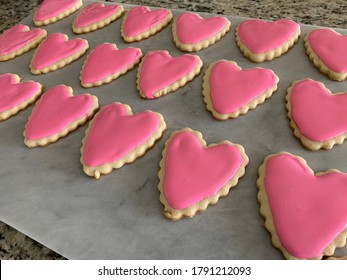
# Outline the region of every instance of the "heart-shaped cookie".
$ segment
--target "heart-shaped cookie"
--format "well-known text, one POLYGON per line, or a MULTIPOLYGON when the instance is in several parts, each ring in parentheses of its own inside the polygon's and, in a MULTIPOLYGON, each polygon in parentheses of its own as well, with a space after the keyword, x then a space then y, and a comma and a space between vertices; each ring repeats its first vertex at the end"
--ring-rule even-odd
POLYGON ((82 142, 81 155, 81 162, 85 173, 98 179, 103 174, 109 174, 113 169, 117 169, 121 167, 126 163, 130 163, 134 161, 145 154, 148 149, 152 147, 157 140, 160 139, 166 128, 166 124, 162 115, 155 112, 149 111, 133 114, 129 106, 119 103, 112 103, 101 108, 89 125, 82 142))
POLYGON ((201 59, 196 55, 190 55, 188 54, 172 57, 167 51, 161 50, 149 52, 144 56, 138 68, 137 81, 137 87, 141 97, 148 99, 158 98, 163 95, 165 95, 182 87, 188 82, 194 79, 200 72, 203 64, 201 59))
POLYGON ((158 175, 160 181, 158 188, 160 192, 160 200, 164 206, 164 214, 168 219, 177 220, 183 217, 192 217, 198 212, 203 212, 211 204, 216 204, 221 196, 225 196, 229 193, 230 188, 236 186, 240 177, 244 175, 245 171, 245 167, 248 163, 248 158, 242 146, 225 141, 207 146, 200 132, 185 128, 174 132, 166 142, 162 158, 158 175))
POLYGON ((89 46, 88 41, 84 39, 78 38, 69 40, 68 36, 66 34, 58 33, 53 33, 48 36, 39 46, 35 52, 32 59, 30 67, 33 74, 41 74, 56 70, 62 68, 67 65, 71 63, 79 58, 88 50, 89 46))
POLYGON ((47 25, 53 23, 66 17, 73 13, 80 8, 83 4, 82 0, 44 0, 38 8, 35 13, 33 20, 35 25, 38 26, 47 25))
POLYGON ((130 47, 119 50, 115 44, 108 43, 104 43, 97 46, 88 56, 82 68, 80 78, 82 86, 85 87, 99 86, 106 83, 109 83, 113 80, 124 74, 131 69, 133 69, 139 62, 142 56, 142 51, 138 48, 134 48, 130 47))
POLYGON ((271 234, 273 245, 281 250, 287 259, 320 259, 324 256, 332 256, 336 247, 341 247, 345 245, 347 234, 347 174, 335 170, 314 174, 303 158, 287 153, 281 153, 267 156, 259 169, 259 177, 257 184, 259 189, 258 198, 260 205, 260 212, 265 219, 265 226, 271 234))
POLYGON ((319 70, 330 78, 337 81, 341 81, 347 79, 347 56, 346 52, 347 46, 347 35, 343 35, 331 29, 317 29, 308 33, 305 38, 305 43, 306 51, 310 59, 319 70))
POLYGON ((43 39, 47 37, 47 32, 43 29, 35 28, 37 29, 30 29, 27 25, 19 24, 14 26, 3 32, 0 36, 0 61, 4 61, 9 60, 26 52, 36 47, 43 39))
POLYGON ((72 131, 76 130, 78 126, 83 124, 94 115, 99 106, 97 97, 89 94, 82 94, 74 97, 72 88, 64 85, 59 85, 49 89, 46 93, 44 93, 37 103, 32 112, 25 127, 24 135, 25 139, 24 142, 28 147, 45 146, 50 143, 56 142, 60 138, 65 136, 72 131))
POLYGON ((336 144, 342 144, 347 135, 347 113, 346 109, 347 103, 347 92, 335 94, 333 94, 320 82, 309 79, 303 79, 305 80, 295 81, 287 91, 288 92, 286 97, 287 103, 288 116, 291 122, 291 126, 293 127, 295 136, 299 138, 304 146, 312 150, 317 150, 321 148, 330 149, 336 144))
POLYGON ((230 118, 236 118, 241 114, 245 114, 249 109, 253 109, 259 104, 263 103, 265 99, 271 97, 272 93, 277 90, 277 86, 279 79, 272 70, 260 67, 244 70, 239 67, 236 62, 224 60, 220 60, 211 64, 206 71, 203 80, 203 90, 204 100, 206 104, 207 110, 211 112, 216 119, 223 120, 230 118))
POLYGON ((241 22, 236 29, 236 41, 242 53, 254 62, 260 62, 273 59, 280 56, 288 51, 297 41, 301 33, 300 29, 300 25, 293 21, 292 20, 282 19, 270 22, 258 19, 252 19, 241 22))
POLYGON ((20 77, 15 74, 8 73, 0 75, 0 121, 5 120, 12 116, 16 114, 20 111, 26 108, 31 104, 34 103, 41 94, 43 90, 43 87, 40 83, 32 81, 20 82, 20 77))
POLYGON ((173 24, 172 29, 173 38, 175 43, 178 48, 184 51, 198 51, 202 49, 206 48, 222 38, 229 30, 231 25, 230 21, 226 17, 218 16, 214 16, 207 18, 202 18, 199 14, 190 12, 181 14, 176 18, 173 24))
POLYGON ((149 37, 157 33, 167 26, 171 22, 172 18, 172 14, 170 10, 161 8, 160 9, 152 10, 148 7, 142 6, 135 6, 127 12, 123 19, 121 30, 121 35, 125 42, 129 42, 128 43, 141 40, 149 37))
POLYGON ((103 3, 97 3, 97 2, 89 5, 84 8, 76 17, 73 22, 72 27, 74 33, 78 34, 91 32, 101 28, 109 24, 117 19, 124 13, 124 9, 122 5, 116 4, 112 4, 106 5, 103 3))

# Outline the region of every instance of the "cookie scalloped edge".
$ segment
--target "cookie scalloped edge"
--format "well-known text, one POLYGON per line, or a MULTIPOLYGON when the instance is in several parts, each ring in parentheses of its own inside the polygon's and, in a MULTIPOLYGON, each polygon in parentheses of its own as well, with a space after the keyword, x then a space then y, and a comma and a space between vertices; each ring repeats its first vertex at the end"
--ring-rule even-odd
POLYGON ((239 39, 238 30, 239 24, 236 28, 235 33, 236 42, 244 56, 250 59, 251 61, 259 63, 261 62, 274 60, 273 59, 281 56, 287 52, 293 47, 298 40, 301 34, 301 30, 299 25, 298 30, 285 42, 280 46, 279 47, 264 53, 253 53, 247 46, 242 43, 240 37, 239 39))
POLYGON ((204 49, 214 44, 225 36, 230 29, 231 27, 231 23, 226 17, 222 17, 226 19, 226 24, 222 29, 212 36, 199 42, 191 44, 185 44, 180 41, 177 35, 176 31, 177 29, 176 25, 177 17, 173 23, 172 28, 172 32, 173 40, 177 48, 183 51, 189 52, 193 52, 198 51, 202 49, 204 49))
MULTIPOLYGON (((319 83, 331 94, 332 94, 330 90, 321 82, 316 81, 311 79, 304 79, 302 80, 298 80, 293 82, 291 86, 287 89, 286 102, 287 116, 290 121, 290 126, 292 127, 295 137, 297 137, 301 142, 303 146, 310 150, 315 151, 316 151, 323 148, 328 150, 333 148, 334 145, 341 145, 347 137, 347 132, 345 132, 331 139, 324 141, 314 141, 309 139, 303 135, 301 133, 297 125, 296 124, 292 115, 292 107, 290 99, 292 93, 292 89, 295 85, 297 83, 306 80, 311 80, 319 83)), ((335 95, 338 94, 343 94, 343 92, 339 92, 341 93, 335 93, 335 95)))
MULTIPOLYGON (((47 37, 47 31, 43 29, 40 30, 42 30, 42 34, 34 40, 30 42, 21 48, 20 48, 17 50, 4 55, 0 55, 0 61, 7 61, 12 59, 25 53, 30 51, 32 49, 36 48, 41 42, 43 40, 47 37)), ((26 30, 30 30, 29 26, 26 30)))
MULTIPOLYGON (((306 49, 306 53, 308 57, 310 60, 318 70, 332 80, 337 81, 342 81, 346 80, 347 76, 347 72, 345 72, 339 73, 332 70, 327 66, 323 63, 323 62, 316 54, 313 50, 309 42, 308 37, 309 36, 311 32, 316 31, 314 30, 313 30, 308 33, 307 34, 304 39, 304 44, 306 49)), ((333 31, 337 33, 337 32, 332 29, 331 30, 333 31)))
MULTIPOLYGON (((30 140, 26 138, 25 129, 23 133, 25 145, 29 147, 30 148, 40 146, 46 146, 49 144, 53 143, 66 136, 71 132, 75 131, 78 127, 84 124, 90 119, 92 118, 94 114, 98 111, 99 107, 98 98, 95 96, 87 93, 84 95, 90 95, 93 99, 93 104, 89 111, 82 117, 70 123, 66 128, 59 132, 50 136, 46 137, 40 139, 30 140)), ((73 96, 73 90, 70 86, 66 86, 66 87, 70 93, 71 96, 73 96)), ((33 109, 34 112, 37 102, 35 106, 33 109)), ((30 117, 30 115, 28 119, 29 121, 30 117)), ((40 100, 36 101, 39 102, 40 100)))
MULTIPOLYGON (((199 75, 203 66, 203 62, 199 56, 197 55, 191 55, 194 56, 198 59, 198 62, 194 70, 178 80, 154 93, 153 96, 154 99, 168 94, 169 93, 173 92, 180 88, 184 86, 189 82, 193 80, 195 77, 199 75)), ((144 93, 142 91, 140 85, 140 80, 142 65, 146 57, 146 55, 145 55, 139 65, 138 68, 136 83, 137 83, 137 88, 141 97, 145 99, 148 99, 144 93)), ((168 54, 168 51, 164 51, 167 52, 168 54)))
POLYGON ((165 20, 149 29, 135 36, 127 36, 124 31, 123 27, 127 17, 129 11, 126 11, 125 15, 124 15, 121 27, 121 36, 126 43, 128 43, 137 42, 147 38, 156 34, 165 28, 171 22, 173 17, 172 13, 169 9, 168 11, 168 15, 165 20))
MULTIPOLYGON (((121 158, 116 161, 109 163, 103 164, 98 166, 92 167, 86 165, 83 160, 83 155, 85 148, 85 144, 87 140, 90 131, 96 118, 97 118, 98 112, 95 116, 90 122, 87 129, 86 129, 84 138, 82 140, 82 146, 80 150, 81 154, 80 161, 82 163, 84 172, 89 176, 99 179, 102 175, 106 175, 112 172, 113 169, 119 169, 125 164, 134 162, 138 158, 143 156, 148 150, 154 146, 155 142, 159 140, 162 136, 167 127, 166 123, 163 116, 160 113, 148 110, 144 112, 151 112, 157 115, 160 123, 158 127, 148 139, 133 150, 121 158)), ((115 102, 125 107, 126 110, 129 115, 133 115, 130 105, 115 102)))
MULTIPOLYGON (((276 230, 272 213, 267 194, 265 188, 265 177, 267 162, 271 157, 283 154, 287 154, 295 156, 291 154, 286 152, 278 152, 280 153, 273 154, 266 156, 263 162, 258 170, 258 178, 257 182, 258 192, 257 198, 259 203, 261 216, 263 217, 265 221, 264 226, 269 232, 271 236, 271 240, 274 247, 278 248, 286 259, 295 260, 300 260, 289 253, 285 247, 282 244, 276 230)), ((337 248, 345 247, 347 235, 347 227, 324 249, 320 255, 310 259, 315 260, 321 259, 325 256, 332 256, 337 248)), ((330 172, 341 172, 335 169, 330 169, 325 172, 314 173, 312 169, 308 166, 306 161, 302 157, 294 156, 297 158, 303 163, 314 176, 320 176, 326 174, 330 172)))
POLYGON ((236 118, 240 115, 246 114, 250 110, 255 109, 259 105, 265 102, 265 100, 271 97, 273 93, 277 91, 277 86, 279 81, 279 77, 270 69, 266 68, 261 69, 266 69, 271 71, 277 80, 276 85, 273 87, 268 89, 258 96, 249 102, 243 107, 238 110, 231 113, 225 114, 220 113, 214 108, 210 93, 210 87, 209 78, 212 70, 215 64, 219 62, 224 61, 232 63, 236 66, 241 70, 243 69, 234 61, 230 61, 222 59, 215 62, 211 63, 205 72, 203 79, 202 92, 206 106, 206 109, 211 112, 214 118, 221 121, 226 120, 232 118, 232 119, 236 118))
MULTIPOLYGON (((3 121, 15 115, 21 111, 25 109, 35 102, 41 95, 43 92, 44 88, 42 84, 35 81, 29 80, 31 81, 24 81, 27 82, 34 82, 38 84, 39 85, 39 89, 38 90, 35 94, 26 100, 15 106, 5 111, 1 112, 0 113, 0 121, 3 121)), ((14 74, 13 74, 17 83, 20 83, 21 79, 18 75, 14 74)))
MULTIPOLYGON (((109 75, 109 76, 102 80, 92 83, 82 83, 82 73, 87 61, 89 57, 89 55, 86 59, 83 64, 82 68, 80 72, 80 79, 82 87, 87 88, 95 87, 110 83, 114 80, 123 75, 134 68, 135 68, 136 65, 140 63, 141 59, 143 56, 142 50, 139 48, 135 48, 138 49, 141 53, 141 55, 133 63, 129 65, 125 68, 115 73, 109 75)), ((118 51, 116 44, 113 44, 118 51)), ((92 52, 89 54, 90 55, 92 52)))
POLYGON ((245 152, 244 148, 241 145, 232 143, 232 142, 226 140, 208 145, 206 143, 202 136, 202 133, 198 131, 195 131, 189 128, 182 128, 184 129, 177 130, 172 133, 169 138, 165 143, 165 146, 162 152, 162 158, 159 164, 160 168, 158 175, 159 180, 158 189, 160 193, 160 197, 159 198, 164 207, 163 214, 167 219, 174 221, 178 220, 182 218, 191 218, 198 213, 202 213, 206 210, 209 205, 215 205, 219 200, 219 198, 227 196, 231 188, 235 187, 238 183, 239 179, 245 174, 245 169, 249 162, 249 159, 245 152), (237 171, 233 176, 224 186, 220 188, 218 192, 214 195, 204 199, 189 207, 182 209, 175 209, 170 206, 166 199, 164 192, 165 167, 166 157, 166 152, 169 144, 172 139, 176 134, 183 132, 190 132, 194 134, 197 138, 202 146, 206 148, 222 144, 226 144, 231 145, 238 148, 242 156, 243 160, 237 171))
MULTIPOLYGON (((37 49, 36 50, 32 58, 30 65, 30 69, 31 73, 37 75, 44 74, 55 71, 64 67, 70 64, 81 57, 87 52, 89 48, 89 44, 87 40, 80 38, 76 38, 82 40, 83 40, 86 44, 84 48, 79 51, 52 64, 48 66, 41 69, 37 69, 33 67, 32 63, 36 55, 39 48, 37 49)), ((65 33, 64 36, 67 42, 69 38, 65 33)))
MULTIPOLYGON (((54 17, 46 19, 42 21, 36 20, 34 19, 33 21, 36 26, 42 26, 51 24, 63 19, 64 18, 72 14, 82 7, 83 5, 83 1, 81 0, 80 1, 75 4, 75 5, 64 11, 54 17)), ((34 17, 35 19, 35 16, 34 17)))
POLYGON ((108 25, 119 18, 123 15, 125 11, 123 6, 121 5, 119 5, 119 9, 113 14, 99 21, 83 27, 79 28, 75 26, 75 22, 77 18, 77 16, 74 20, 72 24, 72 29, 75 34, 80 34, 92 32, 102 28, 108 25))

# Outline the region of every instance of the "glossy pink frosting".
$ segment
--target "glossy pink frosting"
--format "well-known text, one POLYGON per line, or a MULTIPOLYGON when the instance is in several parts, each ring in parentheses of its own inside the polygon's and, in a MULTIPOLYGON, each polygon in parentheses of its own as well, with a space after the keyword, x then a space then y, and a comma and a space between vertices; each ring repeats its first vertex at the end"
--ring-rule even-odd
POLYGON ((209 147, 202 147, 196 136, 190 132, 179 132, 171 138, 166 151, 164 186, 164 193, 170 207, 177 209, 183 209, 191 206, 206 198, 215 195, 235 174, 242 164, 244 160, 240 151, 235 145, 227 144, 220 144, 209 147))
POLYGON ((170 14, 170 11, 166 9, 158 9, 151 11, 148 7, 142 6, 136 6, 129 11, 126 16, 126 19, 123 24, 123 30, 126 36, 130 37, 135 36, 147 31, 152 28, 160 24, 168 18, 170 14))
POLYGON ((175 57, 171 57, 171 55, 166 51, 160 51, 152 51, 146 54, 142 61, 139 82, 139 86, 146 98, 150 99, 154 98, 154 94, 160 90, 167 87, 187 75, 194 71, 198 64, 199 60, 197 56, 186 54, 175 57))
POLYGON ((298 127, 301 134, 307 138, 314 141, 324 141, 329 140, 343 133, 347 132, 347 93, 339 94, 332 94, 326 89, 322 83, 310 79, 306 79, 295 84, 292 89, 292 93, 290 98, 292 111, 292 117, 298 127))
POLYGON ((322 252, 347 226, 347 174, 339 172, 332 172, 322 175, 313 175, 312 171, 298 159, 299 158, 289 154, 280 154, 270 158, 267 163, 265 178, 265 185, 277 233, 283 245, 290 254, 297 258, 311 258, 320 256, 322 252))
POLYGON ((177 17, 176 22, 176 33, 181 43, 186 44, 192 44, 197 43, 210 38, 217 34, 219 32, 228 24, 228 20, 224 17, 219 16, 215 16, 208 18, 202 18, 199 14, 195 13, 183 13, 177 17))
POLYGON ((285 43, 300 29, 300 25, 291 20, 283 19, 278 20, 270 22, 258 19, 252 19, 241 22, 238 27, 238 35, 242 43, 250 50, 254 53, 264 53, 278 48, 285 43))
POLYGON ((103 43, 94 48, 92 52, 89 55, 85 63, 81 73, 81 80, 82 84, 93 83, 104 80, 104 79, 113 74, 118 73, 132 65, 142 56, 142 51, 138 48, 133 48, 131 47, 119 50, 117 48, 115 44, 107 43, 103 43))
POLYGON ((93 106, 94 100, 92 96, 88 94, 83 94, 76 96, 71 95, 66 86, 62 85, 58 85, 50 89, 42 95, 37 104, 32 112, 26 125, 25 135, 28 140, 35 140, 45 138, 51 136, 60 132, 69 126, 73 122, 87 115, 93 106))
POLYGON ((41 21, 55 17, 59 14, 60 14, 64 12, 77 4, 81 0, 44 0, 37 10, 34 16, 34 20, 37 21, 41 21))
POLYGON ((3 112, 17 106, 21 103, 33 97, 36 93, 40 91, 41 86, 39 83, 32 81, 18 83, 14 74, 7 73, 0 75, 0 112, 3 112))
POLYGON ((60 33, 53 33, 48 36, 39 46, 36 52, 32 61, 32 66, 36 69, 41 69, 49 66, 78 52, 87 47, 88 43, 85 39, 78 38, 69 40, 66 39, 64 34, 60 33))
POLYGON ((97 3, 97 2, 89 5, 84 8, 77 16, 74 22, 75 27, 80 28, 90 25, 103 20, 113 15, 113 14, 117 13, 120 8, 120 5, 116 4, 105 5, 104 3, 97 3))
POLYGON ((5 55, 11 53, 20 49, 24 47, 30 43, 35 40, 43 34, 43 29, 32 29, 30 30, 28 26, 23 24, 19 24, 10 28, 4 32, 0 36, 0 55, 5 55))
POLYGON ((330 29, 318 29, 309 33, 307 39, 313 51, 326 66, 332 70, 338 73, 347 72, 347 51, 346 53, 347 45, 347 35, 342 35, 330 29))
POLYGON ((222 114, 229 114, 239 110, 249 103, 254 99, 262 94, 267 90, 277 85, 277 77, 271 70, 263 68, 255 68, 243 70, 233 63, 225 60, 222 60, 215 63, 211 71, 209 80, 210 86, 210 94, 213 106, 216 111, 222 114))
POLYGON ((83 155, 83 160, 86 165, 92 167, 114 162, 125 156, 149 139, 158 128, 160 124, 160 120, 157 114, 151 111, 147 111, 132 115, 128 113, 125 106, 119 103, 112 103, 112 104, 104 106, 96 116, 85 143, 85 149, 83 155))

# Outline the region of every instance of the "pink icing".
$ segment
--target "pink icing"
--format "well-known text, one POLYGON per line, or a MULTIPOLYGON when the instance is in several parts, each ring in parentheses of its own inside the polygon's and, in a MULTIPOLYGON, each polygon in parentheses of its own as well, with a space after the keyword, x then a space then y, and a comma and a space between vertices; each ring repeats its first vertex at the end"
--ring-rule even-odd
POLYGON ((82 0, 44 0, 37 10, 34 17, 34 21, 42 21, 55 17, 60 14, 71 8, 81 1, 82 0))
POLYGON ((138 35, 151 29, 165 21, 170 15, 170 11, 166 9, 158 9, 151 11, 148 7, 142 6, 136 6, 127 13, 126 18, 123 24, 123 30, 126 36, 130 37, 138 35))
POLYGON ((347 226, 347 174, 339 172, 332 172, 322 175, 313 175, 312 171, 299 160, 299 158, 289 154, 273 155, 267 162, 265 178, 265 186, 269 201, 277 233, 283 245, 289 253, 298 258, 311 258, 320 256, 322 252, 347 226))
POLYGON ((0 112, 3 112, 12 108, 29 99, 33 96, 40 91, 40 84, 36 82, 32 81, 25 82, 19 83, 17 80, 15 75, 7 73, 0 75, 0 86, 1 90, 0 95, 0 112))
POLYGON ((81 28, 95 23, 105 19, 108 17, 112 16, 113 14, 117 13, 120 8, 120 5, 116 4, 106 5, 102 3, 92 3, 84 8, 77 16, 74 22, 74 26, 78 28, 81 28))
POLYGON ((97 46, 89 55, 82 70, 81 76, 81 80, 83 84, 92 83, 103 80, 109 76, 116 73, 128 68, 129 66, 134 64, 142 55, 141 49, 135 48, 127 48, 118 50, 115 44, 104 43, 97 46))
POLYGON ((292 117, 300 131, 301 134, 307 138, 314 141, 324 141, 329 140, 343 133, 347 132, 347 113, 346 109, 347 105, 347 93, 333 95, 326 89, 322 83, 308 79, 300 81, 293 86, 292 93, 290 98, 292 111, 292 117))
POLYGON ((92 96, 88 94, 83 94, 76 96, 72 96, 67 87, 63 85, 59 85, 49 89, 46 93, 44 93, 35 107, 26 125, 25 134, 27 139, 32 140, 40 139, 51 136, 60 132, 69 126, 73 122, 87 115, 93 106, 94 100, 92 96))
POLYGON ((198 56, 188 54, 182 55, 175 57, 171 57, 167 51, 152 51, 148 53, 143 57, 139 81, 139 86, 146 98, 150 99, 154 98, 154 94, 160 90, 172 84, 190 73, 194 71, 198 64, 199 60, 198 56))
POLYGON ((193 13, 185 13, 178 16, 176 20, 176 34, 180 41, 184 44, 192 44, 200 42, 209 38, 215 35, 219 32, 228 24, 228 20, 226 18, 219 16, 214 16, 209 18, 203 19, 199 14, 193 13))
POLYGON ((55 33, 49 35, 39 46, 36 52, 32 61, 32 66, 36 69, 41 69, 47 67, 76 53, 87 47, 88 43, 85 39, 78 38, 70 40, 66 39, 65 35, 61 33, 55 33))
POLYGON ((243 70, 233 63, 225 60, 222 60, 215 63, 211 72, 209 80, 210 86, 210 94, 214 109, 221 114, 229 114, 241 109, 242 108, 254 99, 262 94, 267 90, 275 86, 278 80, 275 74, 271 70, 263 68, 256 68, 245 70, 243 70))
POLYGON ((30 30, 28 26, 22 24, 18 24, 5 31, 4 33, 0 35, 0 55, 5 55, 16 51, 24 47, 30 43, 35 40, 43 34, 43 29, 34 29, 30 30))
POLYGON ((291 20, 283 19, 278 20, 271 22, 267 22, 263 20, 256 19, 252 19, 240 23, 238 27, 238 35, 242 43, 250 50, 254 53, 264 53, 278 48, 290 39, 299 29, 300 25, 291 20))
POLYGON ((138 147, 151 137, 158 128, 160 124, 160 120, 156 113, 149 111, 147 111, 133 115, 128 113, 125 106, 119 103, 113 103, 102 108, 95 118, 85 143, 85 149, 83 155, 83 160, 85 164, 92 167, 114 162, 120 159, 128 154, 138 147))
POLYGON ((327 29, 318 29, 309 33, 307 38, 311 47, 313 51, 326 66, 332 70, 339 73, 347 71, 347 57, 346 53, 347 45, 347 35, 342 35, 338 33, 333 30, 327 29))
POLYGON ((239 149, 235 145, 227 144, 219 144, 207 148, 202 146, 196 136, 191 132, 179 132, 172 137, 166 151, 164 186, 164 192, 167 200, 170 206, 175 209, 183 209, 191 206, 206 198, 215 195, 235 174, 240 167, 244 160, 239 149))

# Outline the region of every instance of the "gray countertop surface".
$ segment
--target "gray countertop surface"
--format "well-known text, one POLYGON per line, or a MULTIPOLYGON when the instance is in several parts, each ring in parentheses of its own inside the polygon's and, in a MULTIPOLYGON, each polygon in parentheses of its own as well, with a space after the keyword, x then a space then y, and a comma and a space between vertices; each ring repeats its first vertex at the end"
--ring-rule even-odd
MULTIPOLYGON (((345 12, 347 9, 347 2, 344 0, 336 0, 332 1, 318 0, 301 1, 297 0, 281 0, 277 1, 265 0, 239 0, 235 1, 227 0, 198 0, 194 1, 188 0, 150 0, 142 1, 131 0, 127 1, 106 1, 131 4, 138 4, 157 7, 161 7, 186 10, 200 12, 204 12, 246 17, 267 19, 272 20, 282 18, 288 18, 296 21, 299 23, 331 27, 347 28, 347 16, 345 12)), ((0 259, 65 259, 63 257, 0 221, 0 259)), ((0 0, 0 32, 1 32, 17 23, 30 14, 38 5, 42 1, 30 0, 20 0, 16 1, 0 0)))

